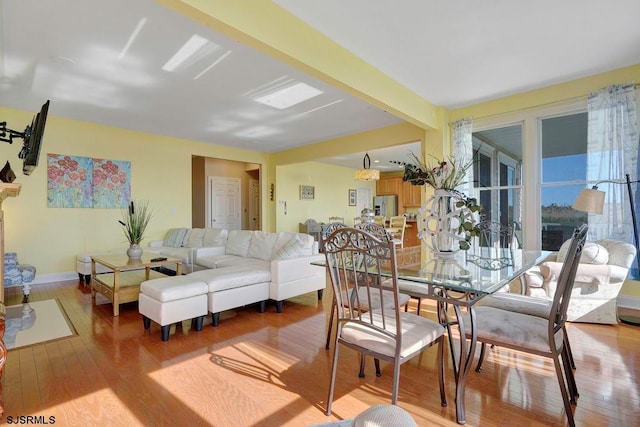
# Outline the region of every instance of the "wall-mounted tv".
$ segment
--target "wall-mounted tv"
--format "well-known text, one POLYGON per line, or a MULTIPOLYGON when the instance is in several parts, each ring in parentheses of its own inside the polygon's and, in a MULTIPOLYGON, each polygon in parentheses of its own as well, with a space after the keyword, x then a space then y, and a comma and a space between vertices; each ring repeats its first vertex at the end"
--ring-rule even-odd
POLYGON ((19 158, 23 159, 23 173, 29 176, 38 164, 39 158, 49 105, 49 100, 42 106, 40 111, 34 118, 30 127, 25 131, 24 138, 24 144, 18 156, 19 158))

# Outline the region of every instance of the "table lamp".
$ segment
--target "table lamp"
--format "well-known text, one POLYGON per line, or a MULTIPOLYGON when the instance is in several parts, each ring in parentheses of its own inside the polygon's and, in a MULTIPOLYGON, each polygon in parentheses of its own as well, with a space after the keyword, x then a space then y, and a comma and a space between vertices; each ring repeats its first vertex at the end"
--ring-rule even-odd
MULTIPOLYGON (((640 182, 640 180, 631 181, 629 174, 626 174, 626 181, 614 181, 606 180, 598 182, 590 189, 586 188, 581 191, 573 205, 573 209, 589 213, 602 214, 604 202, 605 192, 598 190, 598 185, 603 183, 620 184, 626 184, 630 203, 631 212, 634 235, 634 242, 636 250, 636 258, 638 270, 640 274, 640 253, 638 237, 638 229, 635 210, 635 206, 631 184, 640 182)), ((624 323, 640 326, 640 318, 636 316, 627 316, 623 315, 618 318, 624 323)))

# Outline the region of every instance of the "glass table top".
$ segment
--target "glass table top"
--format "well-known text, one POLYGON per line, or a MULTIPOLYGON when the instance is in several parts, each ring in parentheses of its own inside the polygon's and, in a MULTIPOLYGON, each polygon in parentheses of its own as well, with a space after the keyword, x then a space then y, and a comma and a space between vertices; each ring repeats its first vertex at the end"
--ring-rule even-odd
MULTIPOLYGON (((480 253, 469 254, 464 251, 460 251, 450 255, 442 256, 433 254, 418 267, 412 268, 398 267, 398 279, 402 282, 399 288, 404 289, 410 288, 417 293, 430 293, 425 286, 444 288, 448 290, 484 295, 493 293, 521 275, 527 270, 543 261, 551 252, 538 250, 529 251, 520 249, 511 251, 510 255, 506 257, 500 251, 488 249, 480 253)), ((387 276, 391 275, 390 269, 381 268, 381 274, 387 276)), ((325 260, 311 264, 322 266, 326 266, 325 260)))

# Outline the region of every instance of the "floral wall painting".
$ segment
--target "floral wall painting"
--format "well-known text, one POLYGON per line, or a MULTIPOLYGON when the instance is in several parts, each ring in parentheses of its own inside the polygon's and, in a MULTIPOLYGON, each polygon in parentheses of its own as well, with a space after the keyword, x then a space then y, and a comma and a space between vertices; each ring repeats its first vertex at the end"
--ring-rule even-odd
POLYGON ((47 154, 47 161, 48 186, 47 193, 49 207, 64 208, 92 208, 92 187, 91 183, 92 165, 92 159, 85 157, 70 156, 55 154, 47 154))
POLYGON ((108 160, 85 157, 56 154, 47 154, 47 163, 48 186, 47 191, 48 207, 59 208, 120 208, 127 207, 131 199, 130 176, 131 166, 129 161, 108 160))
POLYGON ((130 201, 131 196, 130 187, 130 162, 126 161, 97 159, 93 158, 93 208, 126 208, 130 201))

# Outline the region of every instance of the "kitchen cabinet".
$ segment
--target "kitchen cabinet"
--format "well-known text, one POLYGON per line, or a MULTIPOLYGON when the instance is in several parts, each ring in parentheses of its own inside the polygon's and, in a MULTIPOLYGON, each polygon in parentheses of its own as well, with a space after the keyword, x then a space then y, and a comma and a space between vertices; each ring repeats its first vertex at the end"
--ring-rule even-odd
POLYGON ((403 196, 402 199, 404 207, 421 207, 421 192, 422 188, 421 186, 413 185, 407 182, 402 182, 402 192, 403 196))
POLYGON ((382 178, 376 182, 376 191, 377 195, 399 195, 400 183, 402 182, 400 177, 394 177, 392 178, 382 178))

